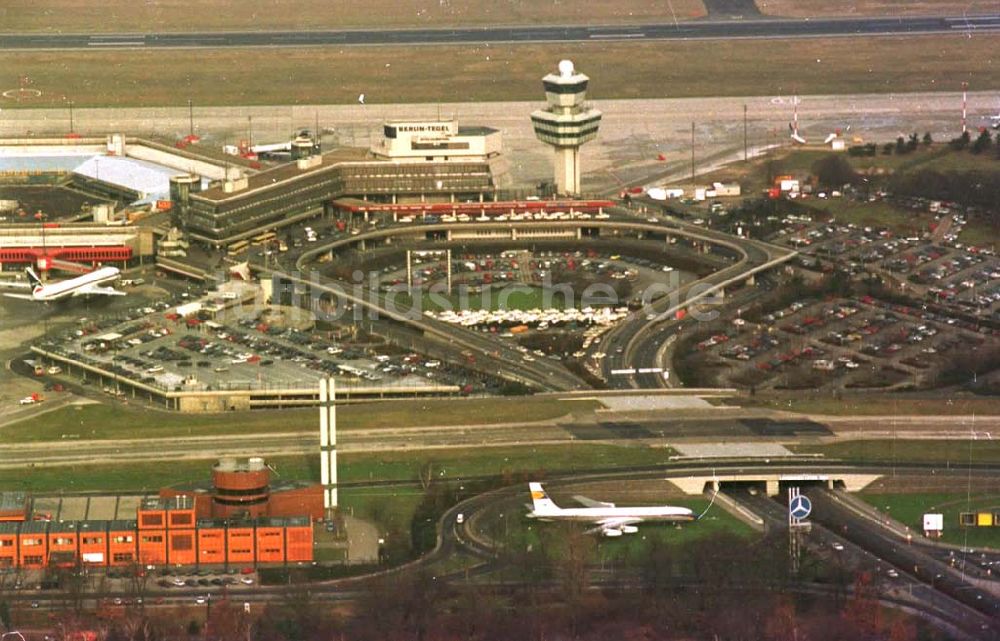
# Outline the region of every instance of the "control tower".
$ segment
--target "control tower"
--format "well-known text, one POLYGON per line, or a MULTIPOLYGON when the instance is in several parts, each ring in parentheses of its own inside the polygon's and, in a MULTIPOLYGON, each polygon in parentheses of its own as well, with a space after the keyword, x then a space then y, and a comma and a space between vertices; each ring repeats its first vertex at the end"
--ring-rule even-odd
POLYGON ((595 138, 602 115, 599 110, 587 107, 584 102, 589 78, 575 70, 572 60, 561 60, 558 65, 558 74, 549 74, 542 78, 548 105, 546 109, 534 111, 531 115, 535 134, 543 143, 553 146, 555 151, 554 167, 557 190, 562 195, 575 195, 580 193, 580 173, 579 146, 595 138))

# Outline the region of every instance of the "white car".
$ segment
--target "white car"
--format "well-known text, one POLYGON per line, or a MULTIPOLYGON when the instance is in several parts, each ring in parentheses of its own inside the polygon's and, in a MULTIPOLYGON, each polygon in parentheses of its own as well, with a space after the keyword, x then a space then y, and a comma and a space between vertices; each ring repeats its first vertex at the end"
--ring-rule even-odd
POLYGON ((28 405, 36 403, 36 398, 30 396, 20 399, 19 404, 22 405, 28 405))
POLYGON ((831 546, 834 550, 839 551, 844 551, 844 545, 838 542, 833 542, 831 546))

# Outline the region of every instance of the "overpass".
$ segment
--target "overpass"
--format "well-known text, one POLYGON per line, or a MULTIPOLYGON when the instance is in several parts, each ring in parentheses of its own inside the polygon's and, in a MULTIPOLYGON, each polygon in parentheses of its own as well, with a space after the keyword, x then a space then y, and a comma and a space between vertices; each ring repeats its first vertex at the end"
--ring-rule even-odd
MULTIPOLYGON (((627 232, 646 239, 662 239, 666 250, 672 237, 683 237, 705 253, 713 246, 724 247, 736 256, 736 263, 685 286, 672 295, 665 295, 651 302, 611 332, 617 339, 637 350, 638 337, 648 335, 652 327, 663 320, 665 316, 743 280, 752 279, 755 274, 789 260, 796 253, 779 247, 704 229, 617 217, 607 220, 520 221, 457 223, 431 223, 397 226, 376 230, 326 243, 303 253, 296 262, 296 270, 302 274, 309 263, 322 255, 331 255, 345 249, 367 250, 376 244, 389 244, 401 237, 444 240, 507 240, 517 243, 539 238, 567 237, 580 239, 597 237, 610 232, 613 238, 627 232), (679 296, 684 302, 670 305, 679 296)), ((255 265, 260 272, 278 276, 293 283, 338 296, 387 318, 409 325, 425 335, 471 350, 503 366, 497 375, 542 390, 571 390, 585 387, 583 381, 559 365, 540 361, 525 362, 521 354, 503 342, 484 337, 479 333, 412 313, 402 313, 387 306, 379 292, 349 294, 340 283, 325 284, 255 265)))
POLYGON ((715 474, 693 474, 689 476, 669 478, 671 482, 688 495, 700 495, 709 490, 718 491, 731 486, 756 487, 769 496, 777 496, 783 487, 798 486, 808 485, 825 487, 829 489, 842 488, 850 492, 859 492, 872 483, 881 478, 881 474, 850 471, 828 472, 781 472, 777 471, 737 472, 730 471, 715 474))
MULTIPOLYGON (((610 232, 615 236, 630 232, 641 237, 663 239, 664 248, 668 248, 671 236, 686 238, 703 251, 708 251, 711 245, 723 246, 738 258, 736 264, 708 277, 717 280, 720 273, 731 279, 744 272, 753 252, 759 251, 753 242, 708 230, 666 226, 661 224, 617 218, 608 220, 526 221, 458 223, 432 223, 389 227, 333 241, 304 252, 295 263, 299 273, 304 273, 307 264, 325 253, 331 255, 346 248, 365 250, 378 243, 391 244, 398 237, 414 237, 450 240, 457 234, 484 234, 477 237, 486 240, 506 239, 512 242, 523 242, 537 237, 552 238, 553 232, 561 232, 580 239, 610 232), (750 250, 743 249, 748 243, 750 250)), ((539 361, 526 363, 520 353, 501 342, 485 338, 476 332, 413 314, 403 314, 387 308, 379 294, 347 295, 345 287, 334 285, 328 287, 303 278, 286 274, 278 274, 291 282, 335 294, 386 317, 409 325, 427 335, 456 344, 508 366, 512 370, 506 373, 498 372, 503 377, 546 390, 580 389, 584 382, 561 366, 539 361)), ((277 273, 259 266, 259 271, 272 274, 277 273)))

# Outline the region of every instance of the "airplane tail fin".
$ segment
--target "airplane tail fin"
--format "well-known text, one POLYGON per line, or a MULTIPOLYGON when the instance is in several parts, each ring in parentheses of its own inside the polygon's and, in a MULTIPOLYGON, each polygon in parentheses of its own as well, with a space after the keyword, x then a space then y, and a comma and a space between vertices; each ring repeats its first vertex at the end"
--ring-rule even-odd
POLYGON ((560 509, 549 497, 543 488, 541 483, 531 482, 529 485, 533 507, 536 514, 550 514, 558 512, 560 509))
POLYGON ((25 270, 30 283, 32 287, 37 287, 42 285, 42 281, 30 266, 25 270))

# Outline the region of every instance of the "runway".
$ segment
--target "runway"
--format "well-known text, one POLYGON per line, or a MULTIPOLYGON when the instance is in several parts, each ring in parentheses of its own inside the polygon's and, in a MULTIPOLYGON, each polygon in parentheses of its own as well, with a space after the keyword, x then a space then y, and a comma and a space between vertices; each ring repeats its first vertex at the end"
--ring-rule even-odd
MULTIPOLYGON (((969 430, 970 417, 930 416, 896 416, 897 427, 889 430, 890 417, 843 417, 791 415, 766 410, 733 408, 720 417, 717 411, 675 411, 668 419, 651 412, 624 413, 577 420, 470 426, 405 427, 365 430, 345 430, 339 434, 338 452, 346 455, 457 449, 582 444, 610 444, 663 449, 672 445, 722 442, 750 444, 763 443, 791 445, 805 440, 812 443, 857 440, 969 439, 971 435, 985 439, 1000 433, 1000 417, 977 417, 975 433, 969 430)), ((191 436, 104 440, 73 440, 69 448, 66 441, 0 444, 0 469, 57 467, 159 461, 203 460, 212 458, 261 456, 272 457, 310 455, 317 451, 318 435, 312 430, 297 433, 191 436)))
POLYGON ((943 33, 961 33, 976 34, 1000 30, 1000 14, 970 16, 818 19, 741 19, 694 21, 663 24, 596 26, 523 26, 476 28, 359 30, 189 32, 173 33, 57 34, 32 34, 10 33, 0 35, 0 50, 61 49, 91 50, 129 48, 195 48, 426 45, 461 45, 495 43, 581 42, 710 39, 909 35, 943 33))

